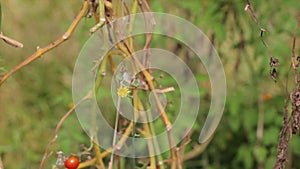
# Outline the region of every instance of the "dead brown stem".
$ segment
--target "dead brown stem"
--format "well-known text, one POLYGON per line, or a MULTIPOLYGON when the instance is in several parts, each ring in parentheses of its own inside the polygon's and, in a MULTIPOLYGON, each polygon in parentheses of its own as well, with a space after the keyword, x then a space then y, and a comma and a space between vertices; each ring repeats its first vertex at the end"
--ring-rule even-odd
MULTIPOLYGON (((299 112, 299 106, 297 103, 299 100, 298 96, 300 85, 299 79, 299 75, 297 71, 299 64, 299 58, 294 59, 296 58, 295 51, 296 45, 297 33, 299 29, 300 19, 300 14, 298 17, 298 21, 294 32, 293 39, 292 47, 291 66, 293 68, 296 87, 295 91, 290 92, 290 93, 285 100, 285 105, 283 119, 282 125, 283 125, 282 129, 281 129, 278 143, 277 148, 277 158, 273 168, 276 169, 280 169, 284 168, 285 165, 288 160, 288 153, 289 143, 292 137, 298 130, 294 131, 296 129, 298 129, 299 124, 297 124, 299 119, 299 117, 297 117, 299 112), (288 108, 289 104, 291 104, 292 109, 292 113, 289 117, 289 112, 288 108), (297 63, 294 62, 297 60, 297 63), (298 119, 295 119, 295 117, 298 118, 298 119), (289 123, 293 123, 292 125, 289 123), (294 128, 295 126, 296 124, 296 128, 294 128)), ((287 91, 287 86, 286 89, 287 91)))
POLYGON ((23 46, 23 44, 22 43, 17 41, 17 40, 10 38, 4 35, 3 36, 3 32, 0 32, 0 39, 1 39, 6 43, 14 47, 17 47, 22 48, 23 46))
POLYGON ((1 157, 0 158, 0 169, 4 169, 1 157))
POLYGON ((74 31, 82 17, 83 17, 88 10, 89 8, 89 4, 88 0, 84 0, 83 6, 82 8, 70 26, 63 36, 58 39, 47 46, 40 48, 38 48, 36 52, 35 52, 30 56, 28 57, 22 62, 18 65, 12 69, 0 79, 0 86, 12 75, 19 70, 32 62, 37 59, 41 57, 42 55, 56 47, 67 40, 71 35, 74 31))
POLYGON ((186 161, 196 157, 203 152, 211 141, 213 137, 213 134, 207 141, 199 145, 197 143, 193 148, 193 150, 192 150, 187 153, 183 155, 183 161, 186 161))
POLYGON ((268 45, 263 36, 263 35, 266 30, 263 28, 261 26, 259 22, 252 6, 250 0, 247 0, 247 3, 244 9, 246 10, 244 11, 250 11, 250 13, 253 19, 260 31, 260 38, 263 44, 267 50, 268 51, 268 55, 270 59, 270 76, 276 83, 277 73, 276 67, 277 67, 279 63, 279 62, 277 58, 273 57, 272 53, 268 45))
POLYGON ((298 74, 297 76, 297 71, 299 64, 299 60, 297 64, 295 62, 295 58, 298 59, 300 58, 296 58, 295 53, 297 34, 299 28, 300 18, 300 14, 298 17, 298 22, 297 22, 293 37, 292 52, 292 57, 291 57, 293 69, 294 70, 295 82, 298 83, 299 79, 298 74))
POLYGON ((152 13, 149 13, 151 17, 151 30, 148 30, 147 17, 146 19, 145 12, 151 12, 151 10, 146 0, 138 0, 138 4, 141 10, 144 17, 145 22, 146 40, 143 50, 144 50, 144 54, 143 56, 144 60, 143 63, 146 68, 150 67, 150 60, 149 62, 150 57, 149 48, 153 37, 153 33, 151 33, 154 29, 155 25, 155 21, 153 16, 152 13))

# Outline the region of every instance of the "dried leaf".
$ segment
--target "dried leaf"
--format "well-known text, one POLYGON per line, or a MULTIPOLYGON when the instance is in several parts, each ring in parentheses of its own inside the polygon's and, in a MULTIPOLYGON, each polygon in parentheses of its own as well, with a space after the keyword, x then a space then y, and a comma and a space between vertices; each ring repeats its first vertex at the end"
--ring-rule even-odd
POLYGON ((296 134, 299 130, 299 126, 300 116, 300 112, 299 111, 295 111, 292 116, 293 116, 292 132, 292 134, 296 134))
POLYGON ((15 40, 8 37, 4 36, 2 32, 0 32, 0 39, 1 39, 8 44, 14 47, 18 47, 22 48, 23 46, 23 44, 15 40))
POLYGON ((260 37, 263 37, 263 34, 266 30, 264 28, 260 28, 260 37))
POLYGON ((275 68, 274 67, 270 73, 271 78, 276 82, 277 72, 275 68))
POLYGON ((279 60, 276 58, 272 56, 270 59, 270 63, 269 63, 271 67, 277 67, 279 64, 279 60))
POLYGON ((299 66, 300 62, 300 54, 299 54, 296 59, 297 63, 297 66, 299 66))

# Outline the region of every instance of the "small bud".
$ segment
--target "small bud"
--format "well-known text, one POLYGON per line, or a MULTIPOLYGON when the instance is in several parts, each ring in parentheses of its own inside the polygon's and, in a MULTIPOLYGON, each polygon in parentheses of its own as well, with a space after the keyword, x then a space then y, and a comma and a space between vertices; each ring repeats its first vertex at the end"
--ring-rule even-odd
POLYGON ((63 154, 63 152, 62 151, 58 151, 57 153, 57 157, 56 166, 58 169, 64 169, 65 168, 64 161, 65 160, 63 154))
POLYGON ((263 34, 266 30, 264 28, 260 28, 260 37, 263 37, 263 34))
POLYGON ((244 9, 246 12, 248 10, 250 5, 248 4, 247 3, 244 9))
POLYGON ((66 34, 64 34, 62 38, 66 40, 67 38, 68 40, 68 35, 66 34))
POLYGON ((279 64, 279 60, 277 58, 273 57, 270 58, 270 63, 269 63, 271 67, 277 67, 279 64))
POLYGON ((275 68, 273 68, 270 74, 271 78, 276 82, 277 72, 275 68))

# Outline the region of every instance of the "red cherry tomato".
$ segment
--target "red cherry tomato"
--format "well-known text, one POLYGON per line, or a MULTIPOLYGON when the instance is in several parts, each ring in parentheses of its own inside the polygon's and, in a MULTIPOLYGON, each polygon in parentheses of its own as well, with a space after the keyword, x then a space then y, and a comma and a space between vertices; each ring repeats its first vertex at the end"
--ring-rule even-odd
POLYGON ((272 95, 270 93, 266 93, 263 95, 264 101, 268 101, 272 99, 272 95))
POLYGON ((78 167, 80 162, 78 157, 76 156, 71 156, 69 157, 65 160, 64 164, 67 169, 77 169, 77 167, 78 167))

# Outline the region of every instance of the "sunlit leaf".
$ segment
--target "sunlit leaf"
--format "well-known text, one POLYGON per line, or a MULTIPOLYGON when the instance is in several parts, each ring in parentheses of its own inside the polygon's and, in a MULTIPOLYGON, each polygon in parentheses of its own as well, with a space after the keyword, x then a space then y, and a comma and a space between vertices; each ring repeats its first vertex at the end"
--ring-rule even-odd
POLYGON ((254 155, 256 159, 259 163, 264 163, 265 159, 266 161, 267 154, 267 150, 263 147, 255 147, 254 150, 254 155))
POLYGON ((243 168, 248 169, 253 168, 253 156, 251 154, 251 148, 246 145, 241 145, 238 150, 234 161, 235 162, 238 164, 241 163, 243 164, 243 168))
POLYGON ((279 130, 277 127, 269 127, 271 128, 266 128, 264 131, 264 136, 263 141, 264 145, 268 146, 272 145, 276 145, 278 140, 277 141, 279 130))

